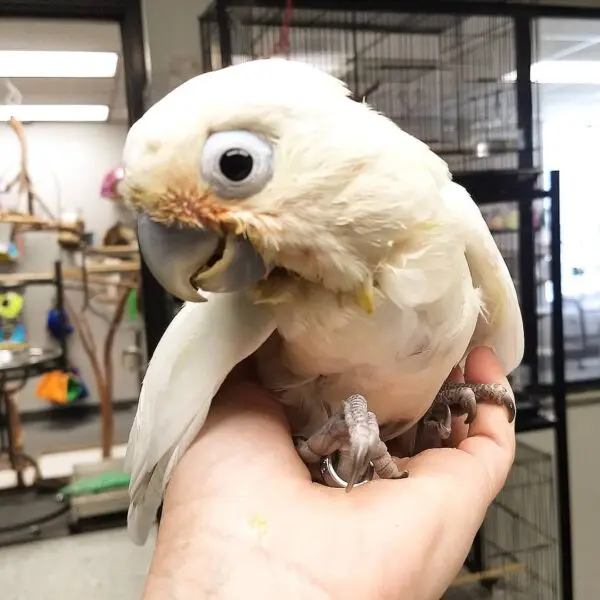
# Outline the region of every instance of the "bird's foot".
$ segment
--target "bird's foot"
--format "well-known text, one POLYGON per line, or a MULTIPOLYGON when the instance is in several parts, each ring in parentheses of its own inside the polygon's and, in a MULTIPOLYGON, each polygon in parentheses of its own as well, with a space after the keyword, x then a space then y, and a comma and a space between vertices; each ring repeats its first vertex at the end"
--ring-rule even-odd
POLYGON ((296 446, 299 454, 306 464, 313 464, 319 462, 324 458, 337 454, 336 458, 333 462, 337 474, 346 484, 346 492, 350 490, 364 479, 371 466, 380 478, 389 479, 400 479, 408 476, 408 472, 399 468, 389 453, 385 444, 380 438, 376 415, 368 410, 366 399, 360 395, 353 395, 344 401, 342 409, 331 417, 321 428, 307 440, 298 440, 296 446))
POLYGON ((442 439, 447 439, 451 432, 451 418, 465 416, 465 425, 473 422, 477 413, 477 404, 483 402, 490 402, 507 407, 509 422, 514 420, 516 413, 516 406, 514 400, 508 390, 500 384, 481 384, 446 382, 439 391, 431 407, 424 417, 424 423, 426 427, 436 429, 442 439))

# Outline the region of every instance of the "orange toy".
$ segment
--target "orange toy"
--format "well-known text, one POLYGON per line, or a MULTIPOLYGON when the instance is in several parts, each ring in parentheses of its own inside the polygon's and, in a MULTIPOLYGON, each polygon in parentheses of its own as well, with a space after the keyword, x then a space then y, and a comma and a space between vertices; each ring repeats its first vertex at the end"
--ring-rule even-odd
POLYGON ((36 389, 36 395, 39 397, 54 403, 61 404, 67 404, 68 400, 68 390, 69 374, 58 370, 56 370, 45 374, 41 377, 36 389))

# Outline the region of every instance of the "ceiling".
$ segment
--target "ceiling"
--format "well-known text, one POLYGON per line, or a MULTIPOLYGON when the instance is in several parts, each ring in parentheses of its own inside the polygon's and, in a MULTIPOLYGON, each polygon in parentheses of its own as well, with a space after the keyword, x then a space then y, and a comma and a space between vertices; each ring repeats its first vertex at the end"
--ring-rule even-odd
MULTIPOLYGON (((600 21, 592 20, 552 19, 541 19, 538 24, 538 44, 536 60, 581 61, 599 61, 595 68, 600 72, 600 21)), ((580 119, 600 121, 600 84, 572 84, 566 85, 544 84, 537 86, 541 112, 543 120, 571 119, 580 119)))
MULTIPOLYGON (((116 77, 111 79, 64 78, 12 78, 12 82, 19 90, 23 97, 22 104, 101 104, 110 106, 109 123, 123 123, 127 121, 127 108, 124 83, 124 74, 120 31, 118 23, 106 22, 68 21, 48 19, 41 20, 23 19, 0 19, 0 50, 35 50, 90 51, 116 52, 119 56, 116 77)), ((0 103, 3 98, 3 83, 0 78, 0 103)))

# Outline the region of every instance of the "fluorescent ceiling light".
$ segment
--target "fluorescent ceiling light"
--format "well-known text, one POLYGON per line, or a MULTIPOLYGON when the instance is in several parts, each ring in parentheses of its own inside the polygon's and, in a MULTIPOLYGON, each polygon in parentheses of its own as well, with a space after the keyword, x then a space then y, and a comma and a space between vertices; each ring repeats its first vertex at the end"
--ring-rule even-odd
MULTIPOLYGON (((535 83, 546 84, 600 84, 600 61, 577 61, 573 60, 557 61, 542 61, 532 64, 530 70, 530 80, 535 83)), ((516 81, 516 71, 512 71, 502 76, 502 80, 508 82, 512 82, 516 81)))
POLYGON ((114 52, 63 51, 0 51, 0 77, 15 78, 111 78, 115 76, 118 62, 118 54, 114 52))
POLYGON ((59 104, 55 105, 0 105, 0 121, 8 121, 12 117, 24 122, 103 122, 107 120, 109 115, 109 107, 105 105, 78 105, 59 104))

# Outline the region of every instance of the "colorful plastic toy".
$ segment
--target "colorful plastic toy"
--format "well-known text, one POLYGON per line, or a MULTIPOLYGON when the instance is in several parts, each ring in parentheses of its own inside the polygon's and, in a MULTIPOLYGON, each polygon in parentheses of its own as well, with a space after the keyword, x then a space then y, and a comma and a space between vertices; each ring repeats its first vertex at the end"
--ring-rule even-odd
POLYGON ((124 179, 124 170, 122 166, 117 166, 106 174, 103 180, 101 188, 101 197, 115 201, 121 201, 123 197, 120 191, 121 185, 124 179))

